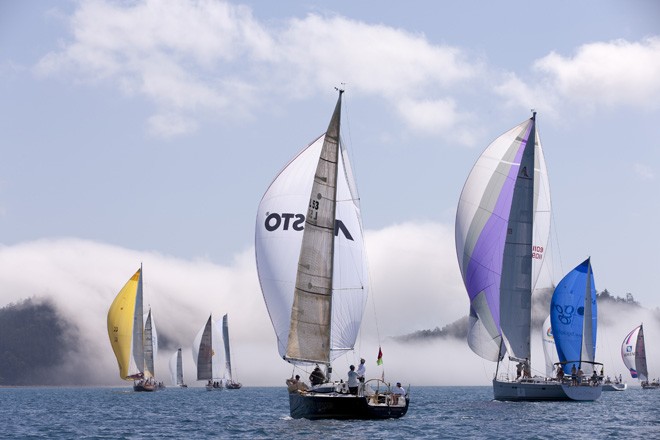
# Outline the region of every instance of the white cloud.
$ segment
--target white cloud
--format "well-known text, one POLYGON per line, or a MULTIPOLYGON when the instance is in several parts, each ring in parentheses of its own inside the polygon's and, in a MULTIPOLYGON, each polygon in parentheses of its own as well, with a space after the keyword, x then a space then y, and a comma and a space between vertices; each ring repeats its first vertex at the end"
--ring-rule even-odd
MULTIPOLYGON (((400 99, 418 100, 422 97, 437 104, 427 109, 442 114, 403 119, 413 128, 429 132, 429 122, 440 122, 432 133, 449 134, 452 123, 460 123, 461 115, 448 97, 451 87, 474 78, 481 67, 469 63, 458 48, 433 45, 423 36, 382 25, 373 25, 337 16, 328 17, 313 15, 284 22, 284 29, 268 29, 254 18, 249 8, 212 0, 169 3, 145 0, 126 4, 97 1, 83 1, 70 19, 73 37, 60 51, 49 53, 40 60, 35 69, 39 75, 69 74, 81 81, 110 82, 128 95, 144 97, 158 105, 157 114, 180 114, 179 121, 195 117, 202 111, 245 117, 260 102, 271 100, 284 93, 300 97, 345 82, 354 92, 386 99, 395 110, 400 99)), ((161 135, 169 136, 186 133, 196 128, 196 124, 177 124, 175 129, 151 121, 150 129, 162 130, 161 135)))
POLYGON ((463 145, 473 146, 477 140, 474 130, 469 126, 473 119, 471 115, 458 112, 456 102, 452 99, 426 100, 402 99, 398 105, 398 110, 402 118, 412 130, 422 133, 435 134, 440 134, 463 145))
POLYGON ((538 71, 547 76, 552 86, 565 100, 595 107, 602 105, 613 107, 623 105, 636 107, 640 106, 652 109, 660 108, 660 38, 654 37, 638 42, 630 42, 623 40, 586 44, 578 48, 574 57, 564 57, 554 52, 537 61, 534 66, 538 71))
POLYGON ((558 116, 558 105, 557 98, 549 88, 542 86, 531 86, 525 82, 513 73, 508 73, 494 89, 494 92, 502 97, 506 105, 512 107, 521 107, 528 110, 534 109, 543 113, 544 117, 554 117, 558 116))
POLYGON ((568 58, 553 52, 538 60, 533 65, 534 77, 525 82, 516 75, 510 72, 494 90, 506 99, 509 105, 516 105, 528 108, 535 107, 546 114, 557 116, 568 106, 572 107, 571 115, 575 110, 592 111, 600 107, 613 108, 621 106, 639 107, 651 110, 660 109, 660 38, 653 37, 637 42, 619 40, 586 44, 578 47, 574 55, 568 58))
POLYGON ((283 63, 293 65, 299 83, 324 88, 341 80, 349 84, 352 90, 399 99, 401 95, 424 95, 440 87, 445 87, 473 78, 478 70, 464 60, 460 50, 452 47, 434 45, 428 42, 423 35, 415 35, 402 30, 382 25, 373 25, 337 16, 328 18, 315 15, 310 15, 303 19, 292 19, 289 28, 284 31, 279 39, 279 47, 283 63))
POLYGON ((633 166, 634 173, 643 180, 650 181, 655 179, 655 174, 651 168, 647 165, 639 163, 635 163, 633 166))

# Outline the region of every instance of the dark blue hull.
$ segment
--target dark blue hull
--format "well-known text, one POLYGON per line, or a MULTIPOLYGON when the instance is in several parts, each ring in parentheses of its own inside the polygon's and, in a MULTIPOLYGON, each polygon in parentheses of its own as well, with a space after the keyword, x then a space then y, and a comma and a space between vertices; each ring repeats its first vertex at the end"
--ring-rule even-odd
POLYGON ((400 397, 400 401, 395 404, 390 403, 391 396, 365 397, 359 397, 354 395, 337 393, 296 393, 289 393, 290 407, 290 414, 292 418, 320 419, 381 419, 398 418, 404 416, 407 412, 409 404, 409 398, 400 397))

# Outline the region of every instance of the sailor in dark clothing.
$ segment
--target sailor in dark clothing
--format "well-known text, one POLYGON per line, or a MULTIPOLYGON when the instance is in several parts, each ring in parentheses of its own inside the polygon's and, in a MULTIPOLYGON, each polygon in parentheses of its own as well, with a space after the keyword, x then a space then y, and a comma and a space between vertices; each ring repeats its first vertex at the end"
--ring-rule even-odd
POLYGON ((315 368, 313 371, 310 375, 309 379, 312 385, 312 386, 319 385, 325 382, 325 376, 318 365, 317 364, 315 368))

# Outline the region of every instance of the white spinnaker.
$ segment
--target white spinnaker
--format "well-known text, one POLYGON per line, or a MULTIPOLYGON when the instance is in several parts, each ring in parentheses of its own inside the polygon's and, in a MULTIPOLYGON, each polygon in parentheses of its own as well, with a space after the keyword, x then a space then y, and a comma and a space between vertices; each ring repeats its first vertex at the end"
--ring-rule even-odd
POLYGON ((622 343, 621 350, 622 359, 625 365, 631 373, 632 377, 636 376, 640 381, 644 381, 648 380, 648 374, 646 362, 645 347, 643 332, 643 325, 640 325, 628 334, 622 343), (642 336, 640 337, 640 331, 642 336))
POLYGON ((179 351, 178 350, 173 353, 169 360, 169 367, 171 383, 175 386, 180 384, 177 383, 177 365, 179 353, 179 351))
MULTIPOLYGON (((507 175, 510 166, 519 166, 510 162, 510 149, 516 138, 525 132, 533 120, 529 119, 496 138, 482 153, 468 176, 461 194, 457 210, 455 236, 458 261, 464 281, 468 284, 466 279, 469 262, 473 257, 473 252, 486 224, 493 213, 501 189, 503 172, 507 175)), ((540 277, 541 272, 546 257, 551 218, 550 212, 551 208, 550 194, 547 170, 540 139, 537 131, 536 135, 534 171, 534 211, 532 277, 532 288, 541 288, 551 285, 551 277, 540 277), (540 278, 542 282, 537 284, 540 278)), ((497 361, 500 349, 500 330, 497 325, 500 316, 492 316, 490 310, 494 306, 487 302, 483 293, 470 292, 474 297, 471 306, 476 312, 476 316, 472 315, 468 338, 469 345, 473 351, 488 360, 497 361)), ((501 277, 501 267, 487 267, 488 262, 483 260, 484 268, 491 271, 501 277)), ((502 236, 502 248, 505 240, 502 236)))
MULTIPOLYGON (((314 174, 324 138, 321 136, 301 152, 279 173, 264 195, 259 205, 256 221, 255 246, 258 272, 263 294, 277 338, 279 355, 284 357, 288 340, 297 266, 301 245, 304 216, 307 211, 314 174)), ((331 359, 337 358, 343 351, 352 349, 358 333, 368 292, 368 280, 362 228, 360 217, 359 200, 355 191, 356 186, 349 166, 345 166, 346 156, 343 152, 338 173, 336 218, 345 229, 340 228, 335 243, 335 254, 332 308, 331 343, 331 359)))

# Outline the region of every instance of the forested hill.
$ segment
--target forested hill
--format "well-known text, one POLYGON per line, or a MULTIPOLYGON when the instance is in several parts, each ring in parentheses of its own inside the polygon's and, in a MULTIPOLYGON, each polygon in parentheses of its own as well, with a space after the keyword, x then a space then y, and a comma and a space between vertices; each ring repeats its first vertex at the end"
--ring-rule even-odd
POLYGON ((65 321, 58 313, 52 302, 46 300, 28 299, 18 303, 8 305, 0 309, 0 385, 55 385, 72 381, 59 375, 60 367, 72 361, 66 357, 70 352, 75 352, 78 345, 77 329, 73 323, 65 321))
MULTIPOLYGON (((459 319, 442 327, 437 327, 434 329, 419 330, 409 334, 392 337, 399 342, 409 342, 436 339, 445 339, 452 338, 464 341, 467 339, 468 325, 468 317, 467 315, 459 319)), ((535 294, 533 298, 532 325, 535 328, 542 326, 543 322, 548 317, 548 310, 552 295, 552 289, 546 289, 535 294)), ((597 294, 598 305, 607 307, 611 306, 623 309, 628 309, 641 308, 640 304, 636 301, 631 293, 627 293, 625 297, 618 297, 611 295, 606 289, 597 294)), ((601 315, 598 320, 604 320, 608 317, 601 315)))

